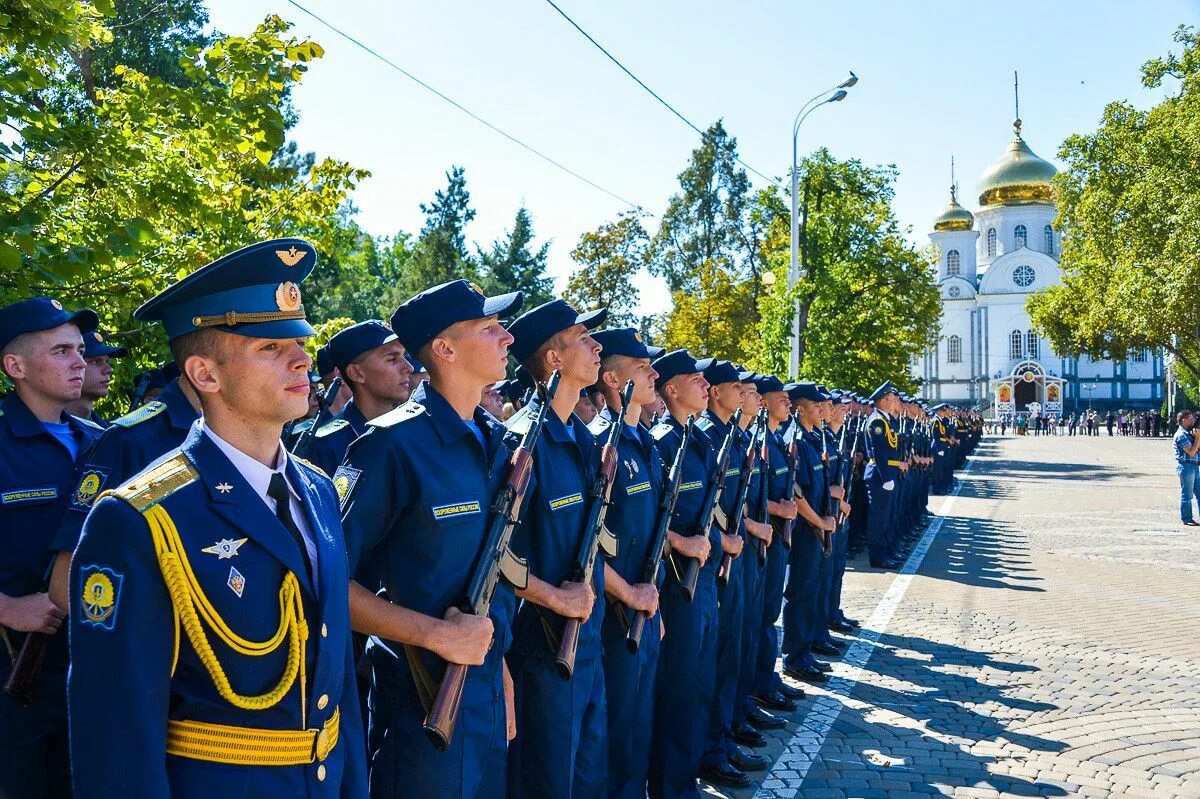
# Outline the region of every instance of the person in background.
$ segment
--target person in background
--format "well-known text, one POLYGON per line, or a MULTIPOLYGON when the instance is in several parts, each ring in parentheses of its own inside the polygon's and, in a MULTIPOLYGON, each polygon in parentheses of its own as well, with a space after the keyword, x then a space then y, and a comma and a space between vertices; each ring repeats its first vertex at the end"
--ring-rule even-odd
POLYGON ((75 416, 88 419, 104 428, 108 427, 109 423, 94 411, 94 403, 107 395, 113 369, 109 358, 125 357, 129 354, 127 348, 111 346, 105 342, 101 333, 96 330, 84 335, 85 350, 84 358, 87 365, 80 397, 67 405, 67 412, 75 416))
POLYGON ((1189 526, 1196 526, 1200 525, 1194 518, 1192 506, 1197 473, 1200 468, 1200 429, 1196 429, 1196 416, 1191 410, 1182 411, 1179 418, 1179 427, 1174 437, 1174 446, 1176 462, 1176 469, 1180 482, 1180 511, 1182 524, 1189 526))

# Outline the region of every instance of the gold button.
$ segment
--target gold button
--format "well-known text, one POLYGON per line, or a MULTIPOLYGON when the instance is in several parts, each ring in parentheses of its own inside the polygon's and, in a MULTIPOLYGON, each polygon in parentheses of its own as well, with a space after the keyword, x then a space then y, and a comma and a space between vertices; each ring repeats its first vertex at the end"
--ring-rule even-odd
POLYGON ((323 623, 321 629, 321 636, 324 638, 328 636, 328 629, 327 624, 323 623))
POLYGON ((317 704, 318 709, 324 709, 328 704, 329 698, 327 694, 324 694, 319 697, 317 704))
POLYGON ((319 781, 324 781, 326 777, 326 766, 322 764, 318 766, 317 773, 317 777, 319 781))

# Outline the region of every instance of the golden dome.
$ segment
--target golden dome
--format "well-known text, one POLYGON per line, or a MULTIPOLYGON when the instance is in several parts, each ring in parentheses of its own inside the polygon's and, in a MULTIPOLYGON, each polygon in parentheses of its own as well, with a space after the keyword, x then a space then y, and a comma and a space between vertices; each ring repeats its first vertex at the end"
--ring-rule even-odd
POLYGON ((952 186, 950 201, 940 215, 935 219, 933 227, 935 231, 961 231, 970 230, 973 226, 974 218, 972 213, 963 207, 957 202, 955 188, 952 186))
POLYGON ((1015 138, 999 161, 987 169, 981 177, 979 185, 979 206, 1003 204, 1053 204, 1055 196, 1052 180, 1058 172, 1053 165, 1035 155, 1020 136, 1021 120, 1014 121, 1015 138))

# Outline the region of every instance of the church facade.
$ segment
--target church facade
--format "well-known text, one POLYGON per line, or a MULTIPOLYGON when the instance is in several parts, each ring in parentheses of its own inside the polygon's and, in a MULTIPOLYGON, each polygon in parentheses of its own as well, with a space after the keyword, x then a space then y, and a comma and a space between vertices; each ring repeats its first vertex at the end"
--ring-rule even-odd
POLYGON ((1014 123, 1015 137, 1002 157, 982 174, 979 184, 979 210, 973 214, 958 202, 956 187, 952 186, 949 204, 935 220, 930 237, 938 253, 937 274, 943 305, 940 335, 935 345, 911 363, 912 372, 921 380, 921 397, 981 409, 988 416, 1029 411, 1031 402, 1045 413, 1058 414, 1076 411, 1159 407, 1164 397, 1164 363, 1162 353, 1148 350, 1130 353, 1128 360, 1118 362, 1059 356, 1033 328, 1024 305, 1030 293, 1060 282, 1059 256, 1061 240, 1053 225, 1056 212, 1052 182, 1055 166, 1035 155, 1022 138, 1020 119, 1014 123))

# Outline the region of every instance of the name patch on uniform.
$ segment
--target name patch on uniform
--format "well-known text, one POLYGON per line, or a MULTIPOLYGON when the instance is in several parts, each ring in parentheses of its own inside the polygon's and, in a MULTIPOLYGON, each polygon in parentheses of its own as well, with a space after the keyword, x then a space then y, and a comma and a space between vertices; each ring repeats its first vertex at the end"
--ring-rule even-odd
POLYGON ((435 519, 437 520, 464 515, 473 515, 481 512, 481 506, 478 500, 467 501, 447 504, 433 507, 432 512, 435 519))
POLYGON ((583 497, 581 493, 574 493, 556 499, 550 500, 549 504, 551 510, 556 510, 583 502, 583 497))
POLYGON ((814 472, 815 471, 819 471, 824 469, 824 465, 822 464, 816 464, 812 466, 814 472))
POLYGON ((115 628, 124 576, 110 568, 98 565, 86 565, 79 570, 83 586, 81 594, 80 610, 83 624, 105 631, 111 631, 115 628))
POLYGON ((703 485, 703 481, 692 481, 690 482, 682 483, 679 488, 680 493, 701 488, 703 485))
POLYGON ((784 466, 786 467, 781 467, 774 470, 774 474, 778 475, 780 474, 784 474, 788 471, 788 467, 784 466))
POLYGON ((646 481, 638 484, 628 486, 626 490, 627 495, 633 495, 644 492, 650 489, 651 485, 649 481, 646 481))
POLYGON ((362 473, 362 470, 343 465, 335 472, 333 479, 333 484, 338 496, 339 504, 344 507, 346 501, 362 473))
POLYGON ((0 504, 8 505, 40 501, 57 498, 58 492, 56 487, 46 487, 14 490, 0 493, 0 504))
POLYGON ((107 480, 108 470, 102 468, 90 467, 82 474, 71 500, 70 505, 73 509, 85 511, 90 507, 107 480))
POLYGON ((725 476, 726 478, 740 475, 741 470, 739 466, 738 468, 731 468, 726 470, 725 476))

